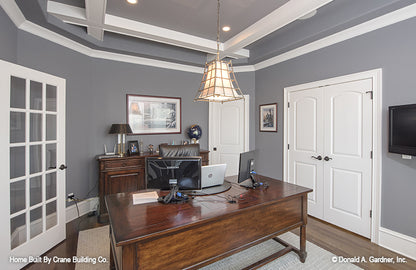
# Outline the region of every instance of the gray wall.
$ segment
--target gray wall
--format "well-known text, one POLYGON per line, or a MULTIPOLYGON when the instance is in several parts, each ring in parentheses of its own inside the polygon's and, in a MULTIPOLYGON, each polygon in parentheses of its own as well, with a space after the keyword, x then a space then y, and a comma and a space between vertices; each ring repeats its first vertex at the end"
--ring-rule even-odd
MULTIPOLYGON (((194 103, 192 100, 200 83, 201 75, 190 73, 97 59, 93 59, 35 36, 23 31, 18 31, 18 52, 17 63, 26 67, 34 68, 66 79, 67 85, 66 137, 67 181, 67 193, 74 192, 76 196, 82 198, 86 196, 88 191, 93 190, 88 196, 97 195, 98 168, 95 156, 104 152, 103 143, 110 148, 116 143, 116 136, 107 134, 112 123, 122 123, 126 121, 126 94, 137 94, 182 97, 182 130, 194 123, 198 123, 205 134, 201 139, 201 148, 207 148, 207 138, 206 134, 208 126, 207 104, 194 103)), ((152 144, 157 145, 161 142, 179 141, 186 138, 184 133, 176 135, 147 135, 141 136, 145 145, 152 144)), ((128 136, 127 140, 139 139, 137 136, 128 136)))
POLYGON ((16 63, 17 47, 17 30, 13 23, 9 18, 5 12, 0 7, 0 33, 1 37, 0 46, 0 59, 11 62, 16 63))
POLYGON ((283 140, 283 88, 290 86, 378 68, 383 68, 383 92, 382 163, 382 193, 381 226, 416 238, 416 211, 413 197, 416 189, 416 160, 402 160, 400 155, 388 153, 387 140, 388 136, 387 117, 388 106, 402 104, 416 103, 416 83, 414 79, 416 67, 416 35, 409 35, 416 27, 416 19, 413 18, 328 47, 264 69, 256 71, 256 105, 277 101, 279 106, 278 113, 278 134, 256 132, 256 147, 259 151, 257 165, 260 173, 277 178, 282 178, 283 140))
MULTIPOLYGON (((5 60, 61 77, 66 79, 66 160, 67 166, 66 193, 72 192, 79 198, 97 196, 98 168, 95 156, 104 152, 103 144, 110 148, 116 143, 116 136, 107 134, 112 123, 121 123, 126 121, 126 94, 136 94, 178 97, 182 98, 182 134, 164 135, 127 136, 127 140, 136 140, 141 138, 145 145, 152 144, 157 145, 162 142, 172 143, 172 139, 177 143, 187 138, 185 132, 186 128, 193 124, 199 124, 204 132, 200 142, 201 148, 208 149, 208 104, 204 102, 192 102, 202 78, 202 74, 192 73, 92 58, 73 51, 23 31, 16 29, 5 14, 0 14, 0 22, 6 21, 0 25, 0 34, 10 37, 13 45, 3 46, 3 38, 0 50, 0 57, 5 60)), ((237 75, 240 86, 246 94, 252 95, 251 111, 254 112, 254 71, 237 75)), ((254 149, 254 129, 250 129, 250 147, 254 149)), ((251 113, 251 119, 254 124, 254 113, 251 113)))

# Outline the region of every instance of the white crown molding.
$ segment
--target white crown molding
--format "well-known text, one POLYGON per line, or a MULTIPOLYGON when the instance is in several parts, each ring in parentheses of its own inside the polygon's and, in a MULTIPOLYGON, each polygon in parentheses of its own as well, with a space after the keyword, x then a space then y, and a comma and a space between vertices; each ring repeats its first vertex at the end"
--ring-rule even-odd
POLYGON ((224 44, 224 51, 220 52, 220 57, 222 58, 227 56, 231 52, 241 49, 271 33, 285 26, 307 14, 308 14, 321 7, 333 1, 334 0, 291 0, 286 3, 258 21, 228 40, 224 44))
POLYGON ((204 70, 204 67, 199 67, 163 61, 151 59, 150 58, 138 57, 108 52, 96 50, 92 50, 90 56, 96 58, 111 60, 142 65, 163 68, 168 69, 202 74, 204 70))
POLYGON ((147 58, 114 53, 98 50, 92 49, 79 43, 72 40, 47 29, 40 26, 29 21, 25 21, 24 23, 20 25, 19 29, 35 35, 60 45, 83 54, 90 57, 125 62, 136 64, 156 67, 176 70, 195 73, 203 73, 203 68, 188 65, 180 64, 164 61, 147 58))
MULTIPOLYGON (((171 62, 150 59, 142 57, 138 57, 121 54, 113 53, 92 49, 49 30, 32 23, 26 20, 14 1, 10 0, 0 2, 0 4, 5 11, 18 28, 83 54, 91 57, 151 66, 188 72, 195 73, 203 73, 203 68, 188 65, 178 64, 171 62)), ((263 69, 268 67, 297 57, 329 46, 364 34, 414 17, 416 16, 416 4, 413 4, 397 10, 350 28, 313 42, 263 61, 254 65, 234 66, 234 72, 250 72, 263 69)))
POLYGON ((19 29, 47 40, 70 49, 78 52, 85 55, 90 55, 92 50, 88 47, 81 44, 63 36, 48 29, 42 27, 27 20, 18 27, 19 29))
POLYGON ((368 21, 347 29, 310 43, 300 47, 255 64, 255 70, 259 70, 271 66, 297 57, 320 49, 370 32, 408 19, 416 16, 416 4, 413 4, 397 10, 368 21))
POLYGON ((19 28, 21 24, 25 22, 27 20, 26 19, 21 11, 17 5, 14 0, 4 0, 0 2, 0 4, 1 6, 6 13, 16 26, 17 27, 19 28))
POLYGON ((254 65, 246 65, 244 66, 233 66, 234 73, 235 72, 239 73, 244 72, 254 72, 255 70, 254 65))

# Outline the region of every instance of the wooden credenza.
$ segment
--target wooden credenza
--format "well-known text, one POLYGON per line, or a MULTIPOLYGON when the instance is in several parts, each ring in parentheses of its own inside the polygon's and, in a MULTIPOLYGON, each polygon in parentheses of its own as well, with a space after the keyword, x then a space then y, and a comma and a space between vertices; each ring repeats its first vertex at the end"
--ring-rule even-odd
MULTIPOLYGON (((158 154, 142 153, 144 154, 124 157, 106 158, 98 159, 99 165, 99 207, 98 218, 99 222, 107 222, 107 211, 104 200, 105 195, 126 192, 130 192, 140 190, 146 188, 145 175, 145 158, 147 157, 158 156, 158 154)), ((200 154, 202 158, 202 165, 204 166, 209 164, 209 159, 208 157, 209 151, 201 149, 200 154)))

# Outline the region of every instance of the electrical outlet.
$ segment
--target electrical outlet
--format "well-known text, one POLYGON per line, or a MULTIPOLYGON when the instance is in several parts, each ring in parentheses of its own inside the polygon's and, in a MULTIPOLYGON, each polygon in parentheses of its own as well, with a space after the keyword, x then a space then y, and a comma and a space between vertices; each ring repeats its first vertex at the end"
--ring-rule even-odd
POLYGON ((74 200, 74 193, 69 193, 67 196, 67 201, 69 202, 74 200))

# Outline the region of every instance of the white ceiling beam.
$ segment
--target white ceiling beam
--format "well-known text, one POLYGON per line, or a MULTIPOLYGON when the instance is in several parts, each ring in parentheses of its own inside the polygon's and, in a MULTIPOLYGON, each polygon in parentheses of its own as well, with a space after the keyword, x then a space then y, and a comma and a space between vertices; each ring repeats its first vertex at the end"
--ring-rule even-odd
POLYGON ((104 31, 103 26, 105 18, 107 4, 107 0, 85 0, 85 2, 86 18, 89 23, 87 29, 88 34, 97 39, 101 41, 103 40, 104 35, 104 31))
MULTIPOLYGON (((147 24, 132 20, 112 15, 106 14, 104 25, 104 30, 107 31, 122 34, 153 41, 172 45, 213 54, 216 54, 216 41, 210 40, 181 32, 147 24)), ((233 52, 229 52, 227 56, 235 58, 245 58, 249 57, 249 50, 245 49, 240 49, 233 52)), ((224 46, 222 42, 220 45, 220 52, 224 46)))
POLYGON ((47 12, 61 19, 61 18, 65 18, 68 20, 73 20, 86 21, 86 11, 85 9, 52 1, 48 1, 47 4, 47 12))
POLYGON ((224 50, 220 54, 220 58, 224 58, 232 52, 239 50, 247 46, 269 34, 283 27, 305 15, 333 1, 333 0, 291 0, 285 4, 258 21, 228 40, 224 44, 224 50))
POLYGON ((205 52, 210 53, 216 53, 216 42, 208 39, 202 38, 184 33, 160 27, 155 26, 124 18, 107 14, 105 18, 105 30, 108 31, 140 38, 163 43, 205 52))
MULTIPOLYGON (((51 1, 48 1, 47 12, 53 15, 67 23, 84 26, 87 26, 92 32, 94 27, 98 29, 102 27, 104 31, 107 31, 135 37, 185 48, 204 52, 212 54, 216 54, 216 41, 211 40, 168 29, 143 23, 108 14, 105 15, 102 24, 97 24, 88 20, 85 9, 51 1)), ((245 58, 249 57, 249 50, 244 49, 240 49, 233 52, 230 52, 226 55, 233 58, 245 58)), ((220 52, 224 46, 222 42, 220 45, 220 52)))

